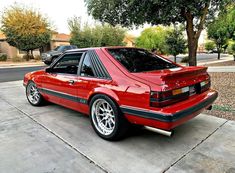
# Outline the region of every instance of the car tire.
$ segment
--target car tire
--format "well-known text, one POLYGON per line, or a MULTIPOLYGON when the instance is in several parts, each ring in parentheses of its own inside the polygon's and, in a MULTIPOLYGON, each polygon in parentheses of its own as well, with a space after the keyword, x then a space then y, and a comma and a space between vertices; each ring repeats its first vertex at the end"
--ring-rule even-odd
POLYGON ((43 97, 38 90, 37 86, 36 85, 33 81, 29 81, 26 87, 26 96, 29 103, 34 106, 40 106, 44 104, 45 102, 44 98, 43 97))
POLYGON ((90 109, 90 120, 93 128, 96 133, 102 138, 106 140, 113 141, 122 139, 126 134, 129 128, 129 123, 125 118, 117 104, 110 98, 109 97, 105 95, 97 94, 91 100, 89 105, 90 109))

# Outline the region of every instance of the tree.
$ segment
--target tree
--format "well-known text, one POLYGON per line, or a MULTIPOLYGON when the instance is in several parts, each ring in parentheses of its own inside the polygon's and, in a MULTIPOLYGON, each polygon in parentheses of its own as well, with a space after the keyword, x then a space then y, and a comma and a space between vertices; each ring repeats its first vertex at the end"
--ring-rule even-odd
POLYGON ((81 25, 81 19, 77 17, 73 17, 73 18, 68 20, 68 24, 71 32, 71 36, 70 43, 76 45, 81 48, 88 47, 110 46, 114 46, 123 45, 123 41, 125 34, 125 30, 122 28, 117 26, 115 27, 112 26, 107 24, 100 25, 96 25, 93 27, 89 26, 88 24, 84 24, 84 26, 81 25))
POLYGON ((11 6, 8 10, 7 8, 2 15, 2 24, 1 29, 6 36, 7 40, 8 43, 12 46, 16 47, 20 50, 28 52, 27 53, 27 61, 29 57, 29 52, 33 50, 41 47, 46 44, 50 41, 51 34, 50 25, 46 18, 41 15, 40 13, 35 11, 31 9, 27 9, 23 7, 17 5, 13 5, 15 6, 11 6))
POLYGON ((139 47, 145 48, 149 50, 156 49, 158 52, 163 54, 166 53, 165 38, 166 40, 167 31, 170 29, 162 26, 158 26, 156 27, 152 27, 148 28, 141 32, 141 34, 136 40, 136 46, 139 47))
POLYGON ((213 50, 215 47, 215 43, 212 41, 207 41, 205 44, 205 48, 208 52, 213 50))
POLYGON ((168 32, 168 35, 166 37, 166 42, 168 49, 168 53, 173 55, 174 57, 174 62, 176 62, 176 58, 178 54, 183 53, 185 52, 186 46, 186 40, 185 40, 182 32, 182 28, 175 26, 173 30, 168 32))
POLYGON ((208 25, 207 31, 208 33, 208 38, 213 40, 215 43, 217 48, 218 54, 218 59, 220 59, 220 54, 222 50, 222 48, 227 47, 227 44, 229 39, 234 37, 235 29, 235 20, 234 22, 235 14, 235 6, 229 6, 227 10, 220 13, 216 19, 208 25))
POLYGON ((234 42, 231 46, 233 57, 234 55, 234 62, 235 60, 235 44, 234 42))
POLYGON ((163 24, 165 25, 169 25, 177 22, 182 23, 186 23, 186 30, 188 38, 188 47, 190 60, 189 61, 189 65, 196 65, 196 53, 198 45, 198 40, 201 33, 207 20, 211 19, 217 12, 229 2, 234 0, 197 0, 193 1, 185 0, 179 0, 175 1, 169 0, 161 1, 163 0, 142 1, 138 0, 86 0, 86 4, 89 12, 95 19, 98 19, 102 22, 107 22, 113 25, 122 24, 120 25, 126 26, 141 25, 147 22, 153 25, 163 24))

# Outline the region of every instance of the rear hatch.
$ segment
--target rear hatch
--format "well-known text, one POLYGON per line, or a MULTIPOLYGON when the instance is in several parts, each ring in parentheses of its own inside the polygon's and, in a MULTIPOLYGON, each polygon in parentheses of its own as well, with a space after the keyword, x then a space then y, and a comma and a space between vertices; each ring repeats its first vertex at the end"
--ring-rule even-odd
POLYGON ((156 103, 157 107, 159 107, 173 103, 178 101, 183 100, 193 95, 202 93, 210 87, 210 81, 209 76, 207 72, 207 67, 179 67, 170 69, 163 70, 159 70, 148 72, 137 73, 133 73, 131 74, 143 81, 145 81, 150 85, 151 91, 151 101, 154 102, 161 102, 165 104, 162 104, 156 103))
POLYGON ((204 80, 209 80, 209 76, 206 71, 207 71, 207 67, 179 67, 170 69, 163 70, 159 70, 147 72, 137 73, 132 73, 132 75, 141 79, 142 80, 144 80, 149 83, 152 83, 152 86, 149 87, 155 88, 154 84, 155 85, 162 86, 162 91, 170 90, 186 86, 190 86, 198 83, 204 80))

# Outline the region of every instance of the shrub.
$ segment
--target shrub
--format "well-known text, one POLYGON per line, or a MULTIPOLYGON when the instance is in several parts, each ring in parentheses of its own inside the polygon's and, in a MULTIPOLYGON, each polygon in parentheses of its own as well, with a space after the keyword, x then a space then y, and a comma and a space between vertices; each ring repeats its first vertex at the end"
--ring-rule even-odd
POLYGON ((25 54, 24 56, 23 54, 23 59, 27 61, 31 60, 29 59, 34 59, 34 56, 33 55, 29 55, 25 54))
POLYGON ((39 55, 37 55, 33 57, 35 58, 33 59, 37 60, 41 60, 41 56, 39 55))
POLYGON ((181 63, 188 63, 189 61, 189 57, 187 56, 185 57, 183 57, 181 61, 181 63))
POLYGON ((7 55, 3 53, 0 53, 0 61, 6 61, 7 59, 7 55))
POLYGON ((17 57, 13 57, 12 60, 14 62, 23 62, 24 61, 23 58, 19 57, 21 56, 15 56, 17 57))

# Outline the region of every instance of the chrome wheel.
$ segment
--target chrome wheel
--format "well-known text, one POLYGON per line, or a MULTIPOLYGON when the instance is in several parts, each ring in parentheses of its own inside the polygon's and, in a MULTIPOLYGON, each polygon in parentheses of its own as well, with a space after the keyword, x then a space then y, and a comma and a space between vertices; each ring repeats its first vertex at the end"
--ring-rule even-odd
POLYGON ((95 127, 99 132, 100 133, 106 136, 110 135, 114 130, 115 128, 115 117, 113 108, 111 106, 106 100, 102 99, 96 99, 92 105, 91 112, 91 114, 93 123, 95 127))
POLYGON ((35 84, 35 83, 32 82, 28 84, 26 92, 28 100, 30 100, 28 101, 34 105, 36 105, 40 102, 41 96, 35 84))

